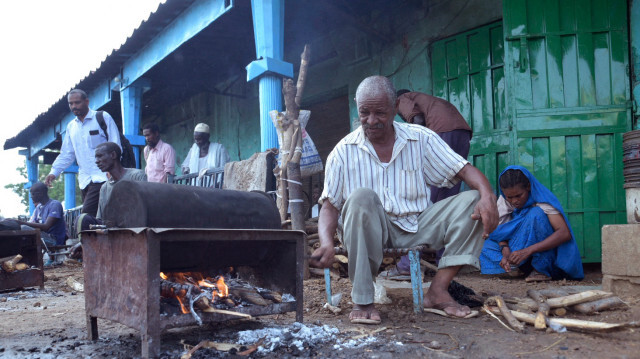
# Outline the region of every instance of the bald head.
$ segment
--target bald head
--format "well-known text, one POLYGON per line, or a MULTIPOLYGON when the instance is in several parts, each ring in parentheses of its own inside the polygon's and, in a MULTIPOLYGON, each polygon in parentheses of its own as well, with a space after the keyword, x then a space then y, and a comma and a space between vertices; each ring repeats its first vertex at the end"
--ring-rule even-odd
POLYGON ((384 95, 388 100, 390 105, 395 106, 396 100, 396 92, 394 86, 388 78, 383 76, 371 76, 364 79, 359 85, 356 91, 356 104, 359 105, 364 100, 384 95))
POLYGON ((44 183, 40 182, 36 182, 31 186, 30 190, 31 198, 34 203, 43 203, 47 201, 48 199, 48 188, 44 183))
POLYGON ((96 152, 100 150, 100 151, 104 151, 109 154, 110 154, 115 151, 115 157, 119 162, 122 153, 120 148, 116 143, 112 142, 105 142, 96 146, 96 152))

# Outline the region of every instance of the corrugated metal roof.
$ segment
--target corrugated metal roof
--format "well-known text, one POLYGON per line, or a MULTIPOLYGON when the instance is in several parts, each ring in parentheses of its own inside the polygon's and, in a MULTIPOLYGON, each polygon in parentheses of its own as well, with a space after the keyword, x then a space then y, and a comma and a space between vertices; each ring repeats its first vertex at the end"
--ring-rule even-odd
MULTIPOLYGON (((164 3, 159 5, 155 12, 151 13, 148 19, 140 24, 120 47, 109 54, 96 70, 91 72, 72 87, 90 90, 96 88, 103 80, 115 77, 125 62, 192 4, 196 0, 168 0, 164 3)), ((4 150, 20 147, 28 147, 30 141, 37 133, 59 121, 61 117, 67 114, 69 110, 65 94, 46 111, 37 116, 33 122, 14 137, 7 140, 4 145, 4 150)))

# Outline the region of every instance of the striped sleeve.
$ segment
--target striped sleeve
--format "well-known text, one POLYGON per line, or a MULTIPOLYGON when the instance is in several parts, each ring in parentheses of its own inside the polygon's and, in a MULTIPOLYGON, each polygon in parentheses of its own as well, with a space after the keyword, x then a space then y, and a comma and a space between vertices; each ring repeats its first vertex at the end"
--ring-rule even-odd
POLYGON ((450 188, 460 182, 460 179, 456 177, 457 173, 469 162, 456 153, 436 134, 432 132, 427 134, 423 132, 421 138, 421 144, 423 147, 423 156, 422 160, 423 166, 422 170, 426 180, 429 185, 433 185, 439 187, 450 188))
POLYGON ((340 144, 329 154, 325 169, 324 189, 318 202, 322 204, 326 198, 334 207, 340 211, 344 203, 344 194, 343 196, 344 184, 343 175, 345 170, 342 159, 343 159, 340 144))

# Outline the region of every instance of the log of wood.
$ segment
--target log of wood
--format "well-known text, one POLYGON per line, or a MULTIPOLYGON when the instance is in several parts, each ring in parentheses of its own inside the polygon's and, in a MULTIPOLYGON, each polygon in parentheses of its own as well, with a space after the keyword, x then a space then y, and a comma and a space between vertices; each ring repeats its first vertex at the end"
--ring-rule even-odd
MULTIPOLYGON (((550 323, 551 323, 563 326, 570 330, 573 329, 601 331, 613 330, 640 326, 640 322, 612 323, 589 321, 566 318, 549 318, 550 323)), ((511 311, 511 314, 517 319, 526 323, 533 324, 535 323, 536 316, 533 314, 522 313, 517 311, 511 311)), ((496 307, 487 307, 495 314, 501 314, 500 310, 496 307)))
POLYGON ((546 298, 542 295, 536 290, 531 289, 527 291, 528 296, 532 298, 537 302, 538 308, 535 317, 534 325, 535 329, 542 330, 547 328, 547 318, 549 314, 550 308, 549 304, 546 302, 546 298))
POLYGON ((391 257, 384 257, 382 261, 382 264, 386 266, 394 263, 395 259, 391 257))
POLYGON ((558 316, 562 317, 566 315, 567 311, 565 308, 554 308, 551 312, 554 316, 558 316))
POLYGON ((29 268, 29 265, 25 263, 19 263, 15 264, 15 270, 18 271, 25 270, 29 268))
POLYGON ((524 331, 524 325, 517 320, 511 313, 511 311, 507 308, 503 298, 500 296, 494 296, 487 299, 487 301, 494 301, 496 304, 502 315, 507 321, 512 328, 518 332, 523 333, 524 331))
POLYGON ((584 314, 593 314, 593 313, 611 309, 614 309, 626 306, 626 303, 622 301, 619 297, 613 296, 611 297, 602 299, 590 302, 582 303, 571 307, 571 309, 584 314))
POLYGON ((310 241, 314 239, 319 239, 319 235, 318 233, 314 233, 309 235, 308 234, 307 239, 310 241))
POLYGON ((264 298, 273 302, 277 303, 281 303, 282 301, 282 297, 280 293, 273 291, 260 291, 259 294, 264 298))
POLYGON ((590 290, 562 297, 552 298, 548 299, 547 303, 551 308, 564 307, 572 306, 577 304, 589 302, 606 298, 613 296, 613 293, 597 290, 590 290))
POLYGON ((0 259, 1 266, 3 270, 9 273, 10 273, 16 270, 15 265, 23 258, 22 255, 18 254, 14 256, 7 257, 0 259))
POLYGON ((256 305, 265 306, 271 304, 261 296, 255 289, 249 288, 243 288, 237 287, 235 288, 229 288, 229 293, 237 296, 247 301, 248 302, 256 305))
POLYGON ((531 298, 510 297, 512 298, 504 298, 505 302, 508 303, 513 304, 517 307, 522 309, 517 310, 536 311, 538 310, 538 302, 537 302, 531 298))
POLYGON ((308 235, 314 234, 318 233, 318 227, 317 223, 315 224, 309 224, 309 222, 306 222, 305 226, 305 230, 308 235))

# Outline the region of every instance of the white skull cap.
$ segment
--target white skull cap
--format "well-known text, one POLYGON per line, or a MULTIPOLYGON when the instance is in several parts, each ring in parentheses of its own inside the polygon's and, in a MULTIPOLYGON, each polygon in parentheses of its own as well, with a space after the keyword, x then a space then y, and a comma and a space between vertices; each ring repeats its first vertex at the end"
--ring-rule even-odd
POLYGON ((194 131, 195 132, 208 133, 210 133, 210 129, 208 125, 204 123, 198 123, 195 128, 194 131))

